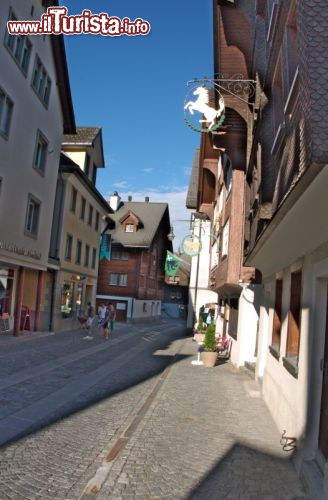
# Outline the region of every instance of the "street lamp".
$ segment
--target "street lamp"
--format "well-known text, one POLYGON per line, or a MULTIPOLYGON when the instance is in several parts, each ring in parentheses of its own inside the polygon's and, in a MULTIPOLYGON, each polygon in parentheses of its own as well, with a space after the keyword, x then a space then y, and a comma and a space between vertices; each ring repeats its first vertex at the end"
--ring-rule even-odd
POLYGON ((173 240, 175 237, 175 235, 173 231, 173 227, 171 224, 170 229, 170 231, 167 236, 167 238, 170 240, 168 241, 173 241, 173 240))

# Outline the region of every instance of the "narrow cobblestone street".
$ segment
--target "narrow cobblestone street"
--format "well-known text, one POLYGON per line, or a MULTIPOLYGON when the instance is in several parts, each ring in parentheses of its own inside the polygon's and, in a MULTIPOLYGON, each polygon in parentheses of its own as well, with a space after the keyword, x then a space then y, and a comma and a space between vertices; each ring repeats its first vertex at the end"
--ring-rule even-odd
POLYGON ((283 452, 279 443, 280 435, 261 397, 259 387, 246 371, 237 370, 229 363, 210 368, 190 364, 197 354, 196 344, 185 333, 184 325, 169 321, 154 325, 119 325, 110 341, 104 341, 96 330, 92 340, 86 340, 82 331, 29 339, 0 339, 0 423, 2 447, 0 457, 0 500, 156 499, 307 499, 288 455, 283 452))

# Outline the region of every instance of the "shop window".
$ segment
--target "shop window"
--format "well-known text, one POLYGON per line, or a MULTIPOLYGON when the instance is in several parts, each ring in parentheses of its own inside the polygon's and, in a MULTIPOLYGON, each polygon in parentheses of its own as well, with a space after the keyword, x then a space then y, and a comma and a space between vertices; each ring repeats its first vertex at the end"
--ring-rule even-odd
POLYGON ((11 310, 11 305, 13 290, 14 271, 11 269, 2 268, 4 269, 0 269, 0 316, 3 314, 10 314, 11 310))
POLYGON ((300 328, 301 306, 302 276, 301 270, 291 273, 290 302, 288 317, 287 343, 286 348, 286 356, 283 361, 285 367, 293 376, 297 377, 298 373, 298 361, 300 341, 300 328))
POLYGON ((63 284, 61 296, 61 309, 62 317, 65 318, 71 317, 72 313, 73 299, 73 282, 65 281, 63 284))

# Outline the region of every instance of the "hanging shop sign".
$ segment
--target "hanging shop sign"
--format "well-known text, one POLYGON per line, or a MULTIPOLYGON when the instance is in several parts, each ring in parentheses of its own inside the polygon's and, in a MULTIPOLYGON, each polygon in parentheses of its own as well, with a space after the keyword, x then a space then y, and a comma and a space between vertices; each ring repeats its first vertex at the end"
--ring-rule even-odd
MULTIPOLYGON (((184 115, 185 121, 193 130, 201 132, 212 132, 220 128, 225 119, 225 104, 222 93, 227 97, 234 97, 251 107, 255 106, 253 98, 256 90, 256 81, 247 79, 241 74, 220 74, 217 73, 214 78, 193 79, 187 83, 189 88, 184 103, 184 115)), ((222 131, 219 133, 226 133, 222 131)))
POLYGON ((183 240, 181 246, 182 251, 187 255, 191 256, 195 256, 199 254, 201 251, 202 245, 200 240, 197 236, 193 235, 187 235, 183 240))
POLYGON ((184 118, 186 123, 194 130, 200 132, 211 132, 216 130, 223 124, 225 117, 225 104, 223 98, 218 89, 211 81, 202 82, 196 81, 191 84, 185 99, 184 108, 184 118))

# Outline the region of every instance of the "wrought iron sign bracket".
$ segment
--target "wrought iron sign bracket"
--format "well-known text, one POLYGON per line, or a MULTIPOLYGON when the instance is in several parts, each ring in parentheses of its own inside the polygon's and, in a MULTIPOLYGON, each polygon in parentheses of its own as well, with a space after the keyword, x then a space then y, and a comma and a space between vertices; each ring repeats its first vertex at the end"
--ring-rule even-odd
POLYGON ((250 106, 254 107, 254 103, 249 101, 254 97, 256 90, 256 81, 248 79, 244 79, 243 75, 237 74, 231 76, 226 74, 216 74, 214 78, 207 78, 207 77, 190 80, 186 83, 190 88, 187 94, 184 104, 185 122, 194 130, 200 132, 213 132, 219 129, 222 125, 225 119, 225 104, 223 96, 228 94, 235 97, 250 106), (196 113, 200 113, 200 117, 196 113))
POLYGON ((254 105, 253 103, 248 101, 255 95, 256 87, 256 81, 249 79, 244 79, 242 75, 232 75, 230 78, 229 75, 224 74, 220 75, 216 74, 214 78, 210 78, 206 77, 202 78, 196 78, 187 82, 187 86, 196 84, 205 86, 207 85, 212 86, 220 93, 227 93, 239 99, 245 103, 252 106, 254 105))

